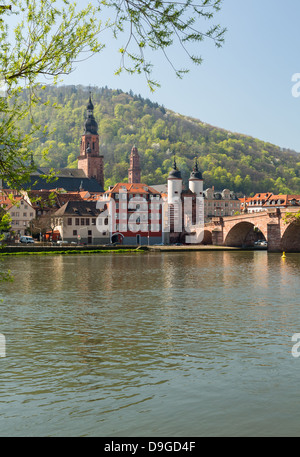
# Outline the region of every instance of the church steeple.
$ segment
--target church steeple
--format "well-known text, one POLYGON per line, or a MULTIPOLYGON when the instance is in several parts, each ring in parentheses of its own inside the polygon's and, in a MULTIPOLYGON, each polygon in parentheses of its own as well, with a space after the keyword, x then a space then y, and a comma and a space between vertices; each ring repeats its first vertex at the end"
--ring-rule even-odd
POLYGON ((91 134, 98 135, 98 125, 94 117, 94 106, 91 99, 91 92, 89 96, 89 101, 87 107, 87 111, 86 120, 84 126, 84 133, 87 134, 91 134))
POLYGON ((140 158, 136 146, 133 146, 131 151, 130 158, 130 166, 128 170, 128 183, 140 183, 141 181, 141 177, 140 158))
POLYGON ((84 125, 84 132, 81 139, 80 150, 80 155, 78 158, 78 169, 82 169, 87 177, 96 179, 101 186, 104 187, 103 162, 103 157, 100 153, 99 143, 98 126, 94 116, 94 106, 91 97, 91 92, 89 95, 89 99, 86 110, 86 119, 84 125))

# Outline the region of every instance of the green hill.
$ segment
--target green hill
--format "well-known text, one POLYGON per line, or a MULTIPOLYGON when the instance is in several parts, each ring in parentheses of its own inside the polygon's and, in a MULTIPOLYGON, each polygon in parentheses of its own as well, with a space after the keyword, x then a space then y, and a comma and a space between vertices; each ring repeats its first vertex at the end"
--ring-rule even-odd
MULTIPOLYGON (((92 95, 100 139, 100 146, 105 162, 105 187, 118 182, 127 180, 129 157, 132 146, 136 145, 141 156, 142 182, 149 184, 165 184, 175 153, 178 166, 181 170, 184 181, 187 182, 195 157, 199 158, 199 164, 204 180, 204 188, 214 185, 216 189, 226 188, 248 195, 254 192, 300 193, 300 157, 297 152, 279 147, 242 134, 234 133, 209 125, 202 121, 175 113, 140 96, 106 88, 93 88, 92 95)), ((68 86, 54 87, 48 86, 42 92, 42 100, 49 102, 48 107, 41 104, 34 108, 34 117, 37 122, 48 126, 49 130, 54 132, 44 139, 41 133, 35 142, 34 159, 39 166, 68 167, 77 167, 77 159, 88 97, 88 88, 83 86, 68 86), (51 146, 47 162, 43 156, 43 148, 51 146)), ((24 130, 29 131, 29 123, 22 121, 24 130)))

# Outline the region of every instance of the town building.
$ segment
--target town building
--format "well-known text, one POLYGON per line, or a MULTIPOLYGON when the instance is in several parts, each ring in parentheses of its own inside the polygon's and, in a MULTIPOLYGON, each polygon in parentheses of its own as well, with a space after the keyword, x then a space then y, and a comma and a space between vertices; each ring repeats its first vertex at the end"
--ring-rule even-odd
POLYGON ((252 197, 248 197, 240 198, 240 203, 241 211, 251 213, 265 211, 271 208, 282 208, 295 207, 300 206, 300 195, 277 194, 273 194, 271 191, 267 193, 257 193, 252 197))
POLYGON ((51 215, 52 222, 53 234, 59 234, 58 239, 70 243, 93 245, 109 244, 110 240, 110 235, 107 216, 104 209, 102 210, 98 208, 97 202, 91 201, 69 201, 51 215))
POLYGON ((240 211, 241 207, 240 201, 234 192, 230 191, 229 189, 225 189, 221 191, 215 191, 214 187, 208 188, 203 192, 204 198, 204 206, 205 222, 209 222, 213 217, 218 217, 231 216, 240 211))
POLYGON ((9 214, 12 220, 11 223, 11 231, 12 235, 19 237, 31 232, 31 224, 36 216, 36 212, 32 205, 28 202, 21 196, 17 195, 13 195, 12 193, 1 192, 0 197, 0 205, 3 210, 8 214, 9 214))
POLYGON ((98 201, 98 205, 106 208, 109 220, 109 224, 112 243, 116 242, 128 245, 155 244, 162 242, 162 209, 161 194, 154 189, 142 183, 117 183, 116 185, 109 188, 98 201))

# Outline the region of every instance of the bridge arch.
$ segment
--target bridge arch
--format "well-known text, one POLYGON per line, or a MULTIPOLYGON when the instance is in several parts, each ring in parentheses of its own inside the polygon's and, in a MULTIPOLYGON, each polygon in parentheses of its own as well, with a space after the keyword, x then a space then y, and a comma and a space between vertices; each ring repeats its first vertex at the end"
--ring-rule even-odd
POLYGON ((300 252, 300 224, 295 222, 293 222, 288 225, 282 235, 281 242, 281 248, 283 251, 290 252, 300 252))
POLYGON ((267 240, 267 234, 265 233, 258 227, 253 223, 249 221, 242 221, 237 223, 230 228, 225 237, 224 244, 225 246, 238 247, 249 246, 253 245, 257 238, 258 238, 257 233, 254 229, 259 229, 259 239, 263 239, 267 240))
POLYGON ((202 239, 202 244, 207 245, 211 245, 213 244, 212 239, 212 234, 210 230, 204 230, 203 241, 202 239))

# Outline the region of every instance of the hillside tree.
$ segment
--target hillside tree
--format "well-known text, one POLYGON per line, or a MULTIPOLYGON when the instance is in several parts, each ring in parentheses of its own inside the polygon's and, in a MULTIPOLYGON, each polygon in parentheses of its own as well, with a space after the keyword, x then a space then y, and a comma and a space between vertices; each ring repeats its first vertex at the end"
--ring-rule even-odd
MULTIPOLYGON (((56 84, 66 75, 73 71, 77 63, 101 51, 105 45, 101 40, 101 32, 110 29, 114 38, 123 43, 119 48, 120 64, 116 72, 144 73, 151 91, 160 84, 152 79, 152 66, 146 55, 148 51, 161 50, 177 75, 181 78, 187 69, 178 68, 170 59, 167 53, 168 49, 177 42, 186 52, 191 62, 201 64, 201 57, 190 52, 189 45, 194 43, 198 44, 205 39, 211 40, 218 46, 223 45, 225 29, 217 25, 208 26, 219 10, 222 0, 183 0, 174 2, 155 0, 97 0, 82 7, 69 0, 2 0, 0 11, 0 78, 2 93, 0 100, 0 179, 5 179, 12 188, 20 187, 28 177, 34 166, 31 153, 32 142, 37 140, 37 132, 42 129, 41 125, 37 124, 32 113, 32 107, 42 102, 48 104, 47 100, 42 101, 39 89, 43 83, 56 84), (19 126, 19 121, 27 118, 32 128, 25 134, 19 126), (26 91, 25 101, 19 94, 26 91)), ((43 127, 43 135, 47 135, 47 127, 43 127)), ((47 147, 41 153, 47 155, 47 147)))

